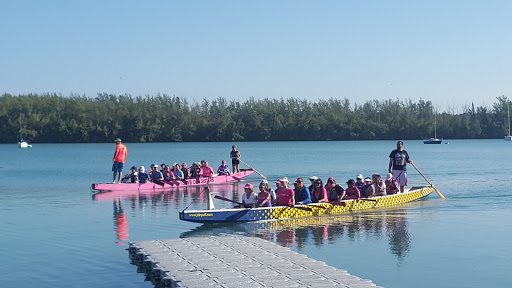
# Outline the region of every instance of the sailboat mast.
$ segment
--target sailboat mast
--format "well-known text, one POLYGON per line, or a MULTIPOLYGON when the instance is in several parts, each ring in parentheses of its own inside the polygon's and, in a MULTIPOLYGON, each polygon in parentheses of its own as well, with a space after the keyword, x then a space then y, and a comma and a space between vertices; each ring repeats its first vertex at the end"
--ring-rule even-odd
POLYGON ((508 128, 508 135, 510 136, 511 131, 510 124, 511 126, 510 121, 510 112, 509 103, 508 105, 508 125, 509 123, 508 128))
POLYGON ((436 118, 436 113, 435 116, 435 137, 433 138, 437 139, 437 134, 436 129, 437 125, 436 118))

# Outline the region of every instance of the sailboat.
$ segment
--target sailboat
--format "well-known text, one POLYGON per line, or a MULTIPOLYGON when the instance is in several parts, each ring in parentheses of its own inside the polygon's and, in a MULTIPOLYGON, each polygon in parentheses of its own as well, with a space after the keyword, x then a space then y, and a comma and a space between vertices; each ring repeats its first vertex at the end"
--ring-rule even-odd
POLYGON ((505 141, 512 141, 511 131, 510 122, 510 113, 509 104, 508 106, 508 136, 507 134, 504 138, 505 141))
POLYGON ((433 115, 435 116, 434 127, 435 133, 434 138, 426 139, 423 141, 425 145, 426 144, 441 144, 443 140, 444 139, 438 139, 437 136, 436 125, 437 127, 436 118, 436 114, 433 115))
POLYGON ((21 134, 22 129, 21 116, 21 112, 20 115, 20 142, 17 143, 19 148, 29 148, 33 146, 31 145, 29 145, 28 142, 24 141, 24 139, 21 134))

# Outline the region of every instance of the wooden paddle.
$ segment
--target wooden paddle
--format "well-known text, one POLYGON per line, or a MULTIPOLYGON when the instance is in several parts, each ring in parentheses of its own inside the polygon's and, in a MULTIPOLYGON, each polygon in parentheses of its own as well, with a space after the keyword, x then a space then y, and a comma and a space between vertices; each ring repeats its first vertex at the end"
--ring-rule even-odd
POLYGON ((267 179, 267 177, 262 174, 246 163, 240 159, 239 161, 247 166, 247 167, 251 169, 261 176, 262 178, 267 179))
POLYGON ((312 211, 312 208, 308 207, 294 206, 292 205, 287 207, 294 208, 295 208, 306 211, 312 211))
POLYGON ((329 208, 319 205, 314 205, 306 204, 306 206, 314 207, 322 209, 327 209, 329 208))
POLYGON ((162 181, 158 180, 154 179, 156 180, 152 180, 152 182, 163 187, 165 185, 162 181))
POLYGON ((221 196, 215 195, 214 198, 230 202, 235 203, 246 208, 253 208, 248 206, 247 206, 244 204, 240 202, 237 202, 235 201, 221 196))
POLYGON ((421 175, 430 185, 431 186, 432 186, 437 193, 441 199, 445 199, 445 198, 440 192, 437 188, 434 187, 434 186, 423 174, 413 163, 410 163, 421 175))

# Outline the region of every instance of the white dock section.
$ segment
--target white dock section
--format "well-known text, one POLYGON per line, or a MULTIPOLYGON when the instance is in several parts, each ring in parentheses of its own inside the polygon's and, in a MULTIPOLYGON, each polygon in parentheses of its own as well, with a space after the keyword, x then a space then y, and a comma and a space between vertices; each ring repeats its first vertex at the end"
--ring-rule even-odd
POLYGON ((129 251, 132 263, 137 265, 152 280, 156 287, 301 287, 377 287, 372 281, 359 278, 350 274, 344 270, 337 269, 326 264, 262 239, 250 237, 223 236, 219 237, 199 237, 176 239, 144 241, 130 243, 129 251))

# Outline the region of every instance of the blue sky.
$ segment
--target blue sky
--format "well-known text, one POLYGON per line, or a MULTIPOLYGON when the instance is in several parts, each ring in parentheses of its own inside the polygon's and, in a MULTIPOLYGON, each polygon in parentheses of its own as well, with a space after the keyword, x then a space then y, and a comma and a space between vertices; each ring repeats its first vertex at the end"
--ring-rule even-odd
POLYGON ((512 1, 239 1, 17 1, 2 0, 0 4, 0 44, 0 93, 14 94, 56 92, 65 96, 75 93, 94 97, 100 92, 137 95, 163 93, 184 97, 191 101, 224 97, 228 99, 297 98, 314 100, 345 97, 355 104, 374 99, 429 100, 440 110, 462 110, 463 105, 491 106, 499 95, 505 95, 512 99, 512 52, 511 21, 512 1))

